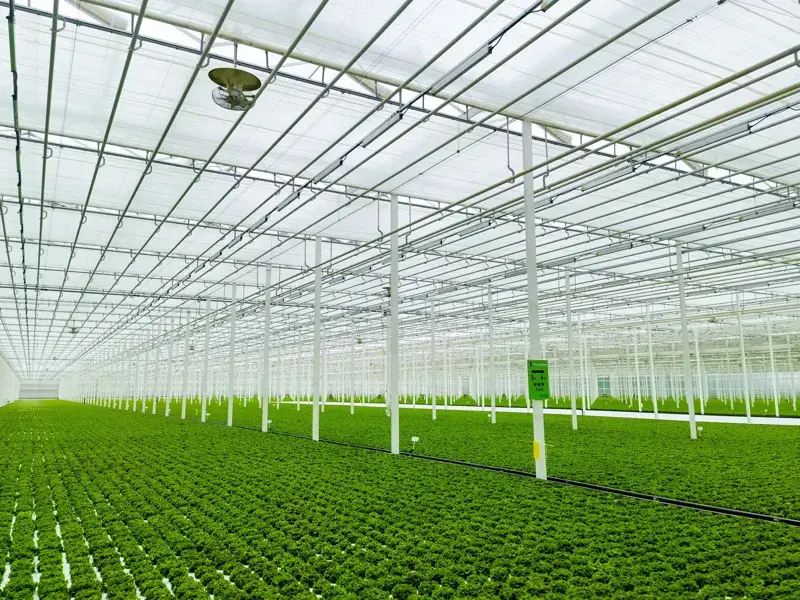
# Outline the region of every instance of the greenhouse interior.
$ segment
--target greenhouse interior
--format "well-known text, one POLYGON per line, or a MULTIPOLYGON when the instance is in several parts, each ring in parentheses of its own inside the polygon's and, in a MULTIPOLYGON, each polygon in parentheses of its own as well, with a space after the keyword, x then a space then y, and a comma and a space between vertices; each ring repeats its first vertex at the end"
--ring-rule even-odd
POLYGON ((800 3, 784 0, 0 0, 0 222, 5 251, 0 260, 0 600, 295 599, 299 600, 530 599, 800 599, 800 3))

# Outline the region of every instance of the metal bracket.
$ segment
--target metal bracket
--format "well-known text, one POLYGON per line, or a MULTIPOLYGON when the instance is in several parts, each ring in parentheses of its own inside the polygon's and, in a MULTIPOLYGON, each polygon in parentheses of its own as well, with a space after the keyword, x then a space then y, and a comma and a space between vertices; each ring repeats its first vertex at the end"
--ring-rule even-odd
MULTIPOLYGON (((205 34, 201 32, 200 37, 200 51, 202 56, 205 49, 205 34)), ((204 63, 201 63, 199 68, 202 69, 208 67, 210 63, 210 56, 207 55, 205 59, 204 63)))
MULTIPOLYGON (((326 68, 324 65, 322 68, 321 78, 321 82, 324 86, 325 82, 325 74, 326 68)), ((329 90, 325 90, 321 95, 320 98, 324 98, 330 95, 330 89, 327 89, 329 90)))
MULTIPOLYGON (((142 45, 142 43, 141 39, 137 39, 135 44, 132 48, 133 53, 134 52, 140 49, 142 45)), ((132 13, 130 16, 131 22, 131 32, 133 33, 135 30, 135 17, 132 13)))

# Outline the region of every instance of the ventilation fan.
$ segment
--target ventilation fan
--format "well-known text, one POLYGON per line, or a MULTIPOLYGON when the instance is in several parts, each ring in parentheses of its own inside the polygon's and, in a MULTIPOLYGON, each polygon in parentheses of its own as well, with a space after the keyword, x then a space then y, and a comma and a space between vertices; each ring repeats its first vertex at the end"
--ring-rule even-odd
POLYGON ((215 68, 209 72, 209 78, 218 86, 212 90, 212 98, 217 105, 229 110, 243 111, 249 108, 255 100, 255 96, 247 93, 257 90, 261 87, 261 81, 254 75, 246 71, 236 68, 215 68))

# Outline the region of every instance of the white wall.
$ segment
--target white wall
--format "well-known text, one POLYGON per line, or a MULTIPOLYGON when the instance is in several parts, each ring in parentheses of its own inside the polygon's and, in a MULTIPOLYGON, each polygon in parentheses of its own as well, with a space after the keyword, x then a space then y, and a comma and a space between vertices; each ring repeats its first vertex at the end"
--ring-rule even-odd
POLYGON ((0 405, 4 405, 19 398, 19 392, 20 380, 12 370, 3 356, 0 356, 0 405))
POLYGON ((56 380, 24 379, 19 382, 19 399, 55 399, 59 397, 59 382, 56 380))

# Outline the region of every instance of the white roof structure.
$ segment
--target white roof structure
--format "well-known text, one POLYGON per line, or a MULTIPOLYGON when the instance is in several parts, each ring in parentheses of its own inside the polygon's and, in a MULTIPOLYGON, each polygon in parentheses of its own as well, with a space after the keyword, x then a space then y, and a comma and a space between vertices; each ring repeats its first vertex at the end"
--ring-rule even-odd
POLYGON ((377 348, 385 346, 391 195, 399 195, 401 343, 413 344, 428 334, 431 309, 452 345, 485 335, 487 290, 493 294, 495 336, 522 339, 527 319, 522 122, 532 122, 532 177, 535 206, 541 332, 551 349, 565 345, 565 273, 572 276, 572 312, 601 346, 629 343, 629 331, 652 319, 656 338, 669 346, 679 338, 675 244, 683 247, 689 320, 703 331, 704 344, 736 336, 735 317, 742 309, 751 336, 765 336, 764 323, 783 333, 795 333, 800 296, 800 4, 787 0, 380 0, 152 0, 32 1, 24 4, 2 0, 0 6, 9 18, 0 30, 0 191, 4 252, 0 253, 0 351, 21 378, 58 378, 188 328, 201 337, 206 301, 215 313, 212 349, 227 357, 229 303, 236 283, 240 352, 257 357, 266 270, 271 269, 273 339, 306 344, 312 333, 315 239, 322 238, 322 321, 326 345, 349 347, 352 336, 377 348), (238 66, 263 82, 249 111, 228 111, 213 102, 210 69, 238 66))

